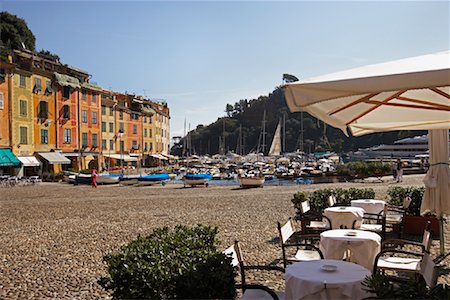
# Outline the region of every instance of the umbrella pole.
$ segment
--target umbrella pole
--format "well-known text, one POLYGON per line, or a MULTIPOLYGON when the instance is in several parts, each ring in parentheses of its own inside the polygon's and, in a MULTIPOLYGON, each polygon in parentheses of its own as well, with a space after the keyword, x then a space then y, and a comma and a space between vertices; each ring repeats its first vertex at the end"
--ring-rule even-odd
POLYGON ((444 219, 442 215, 441 216, 439 220, 440 230, 440 254, 443 255, 444 255, 445 251, 444 242, 444 219))

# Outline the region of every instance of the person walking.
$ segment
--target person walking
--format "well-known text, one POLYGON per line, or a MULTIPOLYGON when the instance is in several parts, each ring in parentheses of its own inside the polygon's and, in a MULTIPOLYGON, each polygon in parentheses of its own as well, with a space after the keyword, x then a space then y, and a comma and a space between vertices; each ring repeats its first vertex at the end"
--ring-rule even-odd
POLYGON ((96 170, 94 169, 92 172, 91 179, 91 183, 92 187, 97 188, 97 175, 98 175, 96 170))
POLYGON ((403 164, 401 160, 402 159, 398 159, 396 163, 397 182, 402 182, 403 178, 402 179, 403 173, 403 164))

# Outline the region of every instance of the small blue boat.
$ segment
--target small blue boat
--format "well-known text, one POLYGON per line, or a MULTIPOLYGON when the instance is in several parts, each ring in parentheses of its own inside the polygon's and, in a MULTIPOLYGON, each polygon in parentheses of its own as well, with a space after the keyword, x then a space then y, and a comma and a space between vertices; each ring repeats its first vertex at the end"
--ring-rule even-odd
POLYGON ((208 181, 212 179, 212 175, 205 173, 197 173, 199 174, 192 173, 188 173, 183 177, 184 185, 184 186, 189 185, 194 186, 199 185, 203 185, 208 186, 208 181))
POLYGON ((170 179, 168 173, 157 173, 159 174, 154 174, 144 175, 140 176, 137 178, 139 185, 151 185, 160 183, 164 184, 165 182, 166 181, 170 179))

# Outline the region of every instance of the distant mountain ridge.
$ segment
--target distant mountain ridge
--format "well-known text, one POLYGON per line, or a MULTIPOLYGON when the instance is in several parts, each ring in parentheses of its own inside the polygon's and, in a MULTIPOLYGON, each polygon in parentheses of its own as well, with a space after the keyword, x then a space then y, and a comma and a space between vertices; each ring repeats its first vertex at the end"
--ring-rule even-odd
MULTIPOLYGON (((225 110, 226 116, 220 117, 214 122, 208 125, 200 125, 188 133, 190 142, 186 144, 183 137, 180 142, 172 148, 172 154, 181 155, 183 151, 183 145, 190 145, 190 149, 185 149, 191 154, 213 154, 230 151, 246 154, 252 152, 256 152, 258 144, 260 144, 260 153, 262 148, 262 126, 264 110, 266 111, 266 117, 265 154, 267 154, 279 120, 285 114, 285 148, 282 152, 293 152, 301 148, 301 112, 291 113, 286 105, 282 90, 278 88, 267 96, 261 96, 256 99, 246 99, 240 100, 234 104, 227 104, 225 110), (239 148, 240 130, 242 124, 242 152, 239 148)), ((346 137, 341 130, 335 128, 325 124, 307 113, 303 113, 303 123, 304 129, 303 146, 304 152, 319 152, 329 150, 339 153, 352 151, 380 144, 387 144, 399 139, 427 133, 424 131, 396 131, 371 134, 359 137, 346 137)))

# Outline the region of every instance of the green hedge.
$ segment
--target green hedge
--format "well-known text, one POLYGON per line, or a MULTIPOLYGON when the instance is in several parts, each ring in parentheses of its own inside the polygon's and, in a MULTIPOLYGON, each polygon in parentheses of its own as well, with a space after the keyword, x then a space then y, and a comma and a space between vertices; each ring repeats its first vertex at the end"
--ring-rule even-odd
POLYGON ((231 265, 231 258, 217 250, 218 240, 216 239, 217 229, 201 225, 190 227, 178 225, 172 231, 166 227, 157 229, 147 236, 140 236, 135 240, 120 248, 118 252, 105 256, 103 259, 107 266, 109 277, 104 277, 99 280, 100 285, 113 292, 113 297, 117 299, 231 299, 236 296, 235 283, 235 270, 231 265))
POLYGON ((350 162, 342 165, 338 165, 336 171, 337 174, 340 175, 354 176, 360 178, 364 178, 372 176, 381 176, 393 173, 392 172, 392 168, 389 164, 378 161, 369 162, 361 161, 357 161, 355 162, 350 162))
POLYGON ((405 197, 411 197, 411 203, 407 213, 411 215, 415 215, 420 216, 420 209, 425 189, 424 187, 415 187, 411 186, 405 187, 397 186, 393 186, 388 189, 387 194, 389 195, 391 204, 401 206, 405 197))
POLYGON ((300 192, 294 194, 292 200, 291 200, 299 215, 301 214, 300 208, 301 202, 308 200, 310 201, 311 211, 317 213, 323 213, 324 209, 328 207, 328 199, 330 195, 334 195, 336 198, 336 202, 346 204, 350 203, 351 200, 362 199, 371 199, 375 198, 375 191, 371 188, 365 188, 361 189, 357 188, 352 188, 346 189, 338 188, 334 189, 326 188, 324 189, 320 189, 313 192, 312 193, 300 192))

